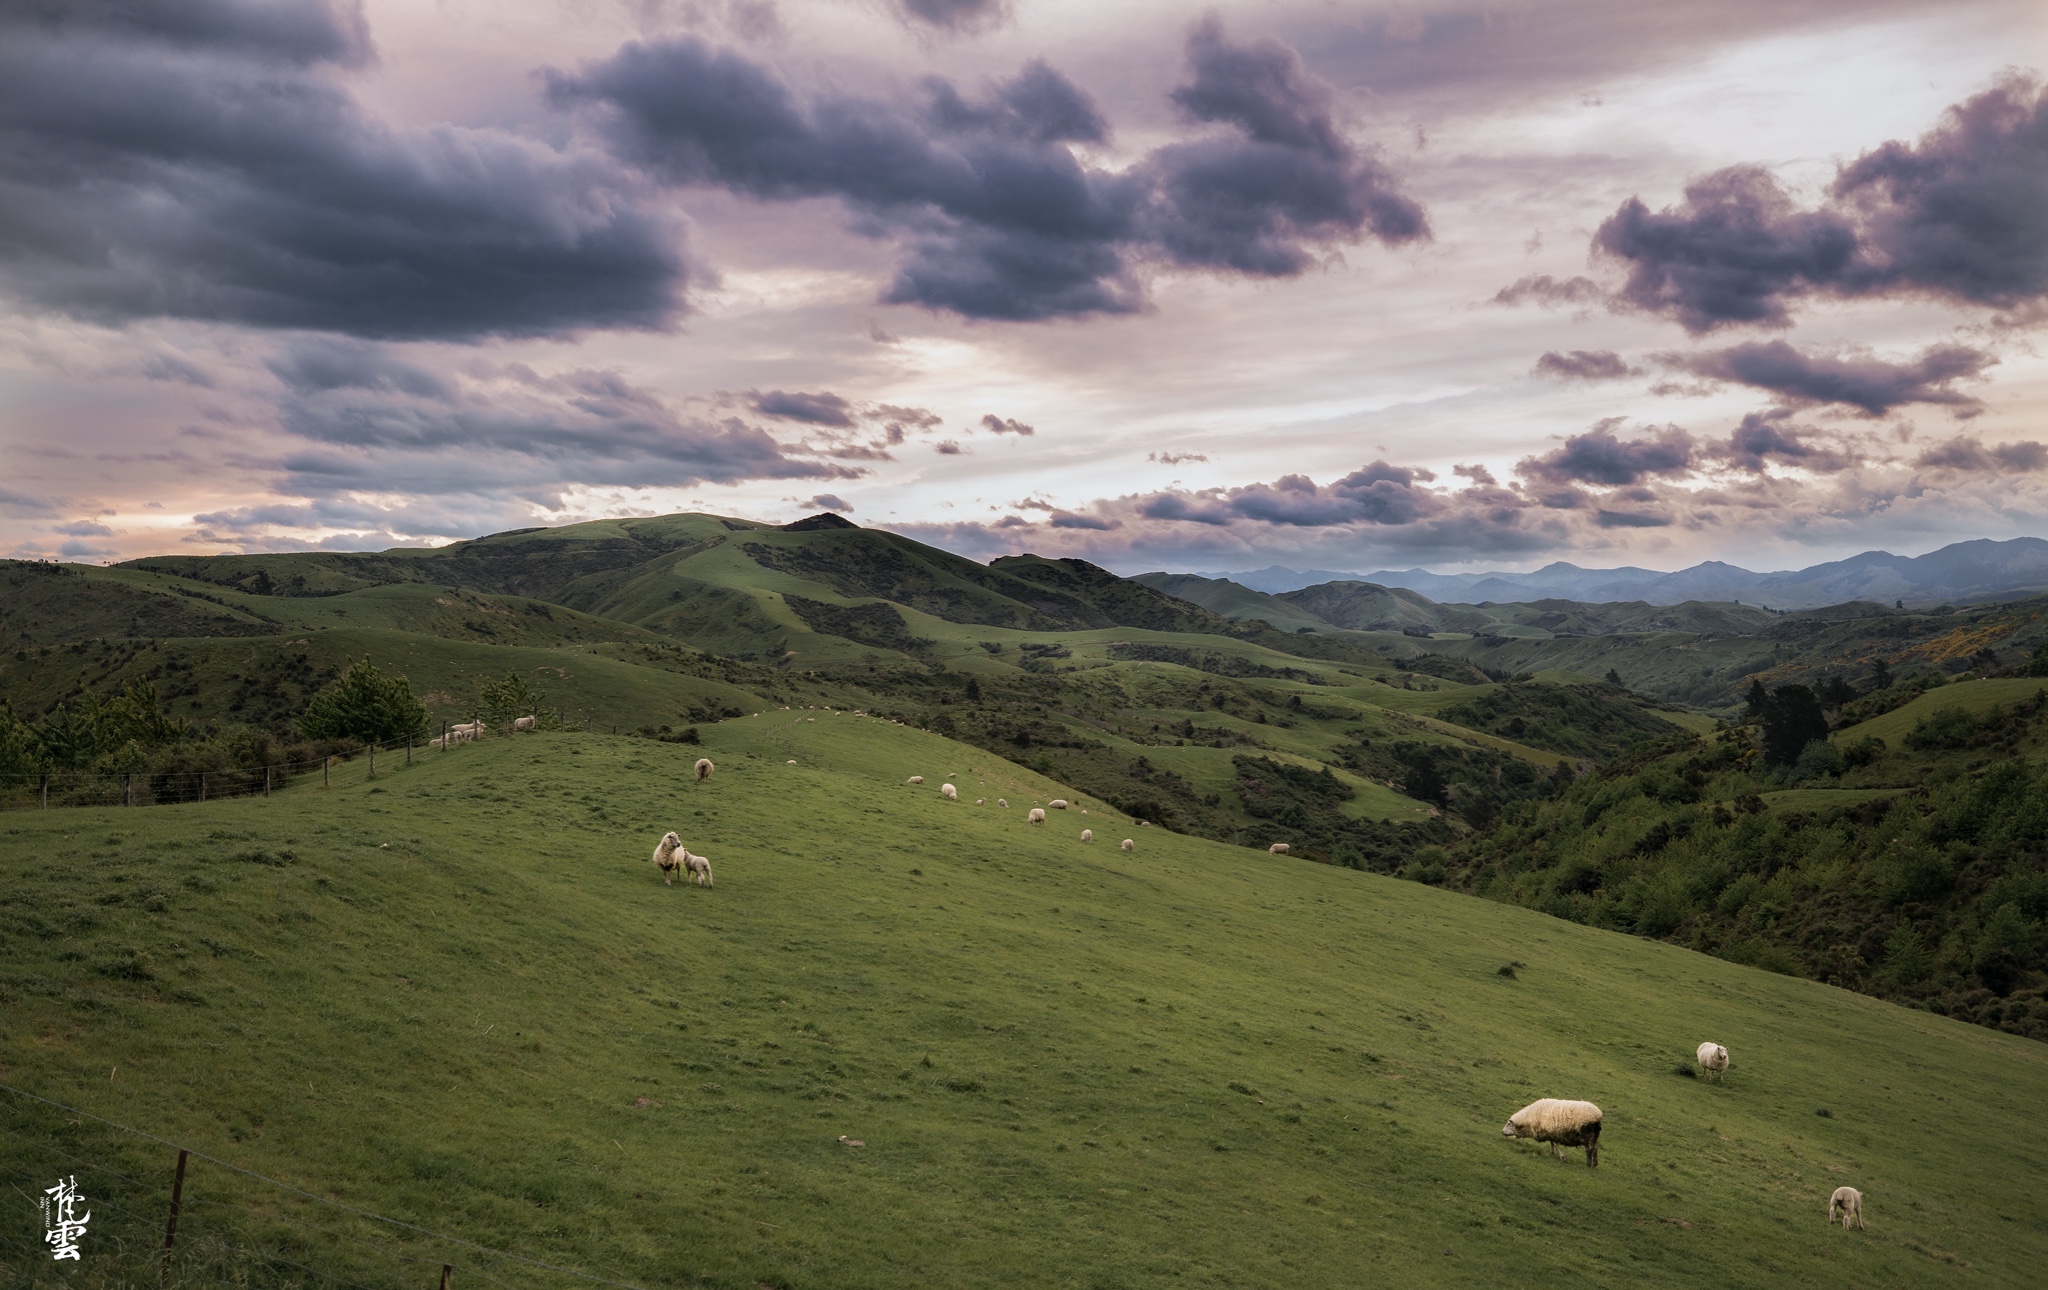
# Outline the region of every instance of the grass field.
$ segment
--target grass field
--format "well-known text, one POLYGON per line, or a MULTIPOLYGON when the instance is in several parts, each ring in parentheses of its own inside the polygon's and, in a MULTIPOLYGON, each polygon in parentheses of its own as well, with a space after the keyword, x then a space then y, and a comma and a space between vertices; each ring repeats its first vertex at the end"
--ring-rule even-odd
MULTIPOLYGON (((690 783, 691 749, 572 732, 485 741, 384 776, 205 806, 0 816, 0 1079, 325 1195, 438 1231, 640 1286, 1212 1286, 1794 1284, 1881 1286, 2028 1284, 2048 1252, 2048 1188, 2037 1119, 2048 1098, 2048 1047, 1816 985, 1422 886, 1133 827, 1094 803, 1029 827, 1026 809, 1066 789, 939 736, 853 715, 779 710, 706 728, 715 777, 690 783), (1506 1115, 1537 1096, 1589 1097, 1608 1112, 1598 1171, 1498 1135, 1506 1115), (715 888, 663 887, 646 853, 668 826, 714 862, 715 888), (1865 1189, 1870 1231, 1846 1235, 1822 1226, 1826 1195, 1843 1181, 1865 1189), (1701 1038, 1727 1043, 1735 1062, 1723 1086, 1673 1074, 1701 1038), (952 773, 964 801, 943 803, 934 789, 952 773)), ((108 1286, 150 1279, 171 1153, 0 1095, 11 1212, 0 1255, 10 1285, 108 1286), (34 1243, 33 1197, 61 1167, 101 1205, 84 1264, 57 1272, 34 1243)), ((326 1212, 203 1162, 187 1178, 177 1283, 326 1284, 293 1263, 368 1285, 428 1285, 447 1256, 459 1284, 564 1285, 570 1280, 326 1212)))
POLYGON ((2010 704, 2029 699, 2048 686, 2048 678, 2008 677, 1960 681, 1932 689, 1894 710, 1836 733, 1836 742, 1845 744, 1867 736, 1881 738, 1896 748, 1920 720, 1942 709, 1959 708, 1974 714, 1981 713, 1995 704, 2010 704))

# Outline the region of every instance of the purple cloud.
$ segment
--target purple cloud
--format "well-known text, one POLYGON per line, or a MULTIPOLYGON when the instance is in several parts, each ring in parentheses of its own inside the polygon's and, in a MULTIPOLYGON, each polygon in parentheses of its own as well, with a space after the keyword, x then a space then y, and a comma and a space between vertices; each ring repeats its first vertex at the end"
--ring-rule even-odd
POLYGON ((1549 351, 1540 357, 1534 369, 1537 374, 1584 381, 1617 380, 1637 373, 1618 353, 1607 350, 1575 350, 1568 353, 1549 351))
POLYGON ((1834 358, 1799 350, 1782 340, 1750 343, 1696 354, 1662 356, 1667 365, 1702 377, 1750 385, 1801 403, 1836 403, 1854 407, 1874 417, 1906 403, 1946 405, 1967 416, 1982 407, 1978 400, 1953 388, 1954 381, 1977 376, 1999 360, 1983 351, 1953 343, 1933 345, 1912 361, 1895 363, 1873 357, 1834 358))
POLYGON ((1013 419, 1000 418, 992 414, 982 416, 980 423, 981 427, 995 434, 1013 434, 1023 437, 1035 436, 1035 427, 1013 419))
POLYGON ((2023 441, 1986 447, 1978 438, 1960 436, 1926 449, 1913 462, 1919 467, 1968 472, 1998 473, 2003 472, 2032 472, 2048 467, 2048 446, 2036 441, 2023 441))
POLYGON ((829 392, 808 393, 774 390, 766 392, 749 391, 746 397, 750 406, 761 415, 820 426, 851 428, 855 424, 851 406, 842 396, 829 392))
POLYGON ((1612 419, 1584 434, 1568 438, 1564 446, 1540 457, 1524 458, 1517 466, 1517 474, 1555 484, 1630 485, 1654 475, 1681 475, 1692 471, 1696 454, 1691 435, 1677 427, 1668 427, 1650 436, 1624 441, 1612 434, 1612 419))

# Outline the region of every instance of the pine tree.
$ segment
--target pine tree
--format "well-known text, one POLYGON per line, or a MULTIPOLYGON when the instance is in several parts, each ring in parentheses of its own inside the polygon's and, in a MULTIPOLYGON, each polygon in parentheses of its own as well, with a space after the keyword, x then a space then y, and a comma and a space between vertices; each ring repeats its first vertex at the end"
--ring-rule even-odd
POLYGON ((366 657, 352 665, 335 683, 314 697, 299 723, 302 734, 311 739, 356 739, 370 744, 423 735, 427 722, 425 707, 415 699, 405 677, 386 678, 366 657))

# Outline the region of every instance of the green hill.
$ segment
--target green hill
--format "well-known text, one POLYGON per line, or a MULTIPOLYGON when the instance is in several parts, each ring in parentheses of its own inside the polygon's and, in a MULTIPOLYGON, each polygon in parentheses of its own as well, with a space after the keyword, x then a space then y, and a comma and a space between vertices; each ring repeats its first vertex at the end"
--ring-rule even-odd
MULTIPOLYGON (((1677 1284, 1711 1273, 1729 1284, 2023 1285, 2048 1251, 2036 1119, 2048 1095, 2048 1047, 1494 902, 1135 827, 1092 798, 1034 828, 1025 809, 1066 788, 942 737, 867 717, 780 708, 704 729, 716 775, 690 783, 691 749, 574 733, 485 740, 367 783, 357 762, 334 788, 202 806, 10 814, 0 835, 0 1079, 358 1208, 639 1286, 1677 1284), (1543 1095, 1592 1098, 1608 1113, 1597 1172, 1498 1136, 1507 1114, 1543 1095), (666 826, 714 860, 715 888, 663 887, 646 854, 666 826), (1826 1194, 1843 1181, 1864 1188, 1870 1231, 1844 1236, 1821 1225, 1826 1194), (1721 1086, 1672 1074, 1704 1037, 1728 1044, 1735 1064, 1721 1086)), ((566 1279, 336 1211, 196 1160, 186 1180, 173 1284, 430 1284, 445 1257, 458 1284, 564 1285, 566 1279)), ((171 1165, 166 1148, 0 1093, 5 1162, 18 1193, 73 1172, 95 1207, 85 1262, 59 1274, 69 1287, 152 1282, 171 1165)), ((21 1284, 57 1284, 28 1221, 6 1225, 0 1259, 21 1284)))

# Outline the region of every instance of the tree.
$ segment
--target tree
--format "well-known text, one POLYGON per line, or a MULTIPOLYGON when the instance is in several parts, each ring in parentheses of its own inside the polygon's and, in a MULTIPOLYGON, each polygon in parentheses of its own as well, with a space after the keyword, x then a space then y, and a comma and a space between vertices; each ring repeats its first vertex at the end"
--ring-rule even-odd
POLYGON ((516 717, 532 715, 538 719, 542 713, 546 694, 544 689, 531 683, 515 671, 508 670, 504 678, 482 681, 479 690, 479 712, 489 726, 507 728, 516 717))
POLYGON ((1836 674, 1828 678, 1819 688, 1818 695, 1825 707, 1838 708, 1857 698, 1857 690, 1844 678, 1836 674))
POLYGON ((427 725, 426 709, 413 695, 405 677, 386 677, 365 657, 352 665, 337 681, 314 697, 299 722, 302 733, 311 739, 356 739, 370 744, 423 735, 427 725))
POLYGON ((1761 713, 1763 761, 1768 765, 1789 766, 1795 764, 1808 743, 1827 737, 1828 727, 1820 701, 1807 686, 1792 684, 1778 687, 1766 696, 1761 713))
POLYGON ((1624 687, 1624 683, 1621 677, 1615 669, 1611 668, 1605 674, 1605 681, 1609 684, 1618 687, 1624 687))
POLYGON ((1892 682, 1890 665, 1882 658, 1873 661, 1871 671, 1870 688, 1874 691, 1889 688, 1892 682))
POLYGON ((1752 718, 1761 718, 1768 703, 1768 693, 1760 680, 1753 680, 1746 696, 1746 713, 1752 718))

